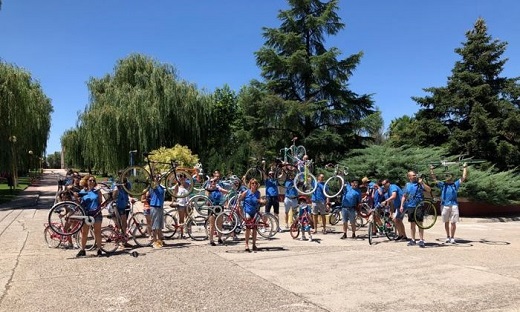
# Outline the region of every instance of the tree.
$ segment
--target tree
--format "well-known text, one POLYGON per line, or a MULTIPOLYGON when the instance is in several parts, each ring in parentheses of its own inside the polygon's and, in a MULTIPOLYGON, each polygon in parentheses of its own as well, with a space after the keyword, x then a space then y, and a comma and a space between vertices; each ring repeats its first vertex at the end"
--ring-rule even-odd
POLYGON ((18 171, 27 172, 30 166, 29 150, 34 155, 44 155, 50 130, 51 116, 53 109, 50 99, 44 94, 40 84, 32 78, 31 74, 20 68, 0 61, 0 117, 0 146, 5 147, 0 149, 0 172, 10 171, 15 179, 15 185, 18 171))
POLYGON ((57 169, 61 168, 61 153, 59 152, 54 152, 53 154, 47 155, 46 160, 46 161, 48 168, 57 169))
POLYGON ((463 58, 456 63, 445 87, 434 87, 423 89, 432 96, 412 98, 422 107, 416 115, 416 121, 421 127, 417 129, 420 145, 427 146, 431 144, 447 146, 449 153, 453 154, 468 153, 474 157, 488 160, 496 164, 497 168, 504 169, 520 166, 520 138, 517 134, 520 129, 520 92, 519 77, 513 78, 506 78, 500 76, 507 59, 500 59, 506 48, 507 43, 494 40, 487 33, 487 27, 484 20, 480 18, 474 23, 474 28, 466 33, 467 40, 461 47, 454 50, 463 58))
POLYGON ((257 64, 261 69, 261 74, 265 81, 265 86, 260 87, 257 83, 252 84, 258 97, 252 97, 252 102, 247 103, 246 111, 266 112, 266 115, 258 115, 250 121, 256 124, 255 130, 268 147, 275 150, 288 142, 292 136, 299 136, 315 157, 323 159, 343 154, 351 148, 361 146, 365 140, 361 135, 359 121, 373 113, 372 101, 369 95, 359 95, 348 89, 348 81, 364 53, 360 52, 344 59, 338 59, 340 52, 337 48, 326 49, 324 43, 326 36, 332 36, 338 33, 344 26, 336 12, 338 8, 338 0, 323 2, 316 0, 287 0, 292 8, 280 12, 278 17, 282 22, 280 28, 264 28, 265 45, 255 53, 257 64))

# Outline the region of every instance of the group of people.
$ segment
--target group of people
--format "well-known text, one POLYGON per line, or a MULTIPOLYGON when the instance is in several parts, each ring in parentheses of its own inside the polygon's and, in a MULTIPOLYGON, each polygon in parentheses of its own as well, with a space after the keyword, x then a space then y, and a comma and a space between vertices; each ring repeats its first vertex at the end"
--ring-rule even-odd
MULTIPOLYGON (((397 241, 406 240, 409 246, 425 247, 424 231, 420 226, 418 232, 416 222, 421 222, 421 216, 413 216, 413 211, 424 198, 424 193, 431 192, 431 187, 413 171, 409 171, 407 175, 409 182, 402 188, 387 179, 382 179, 376 182, 372 181, 366 177, 359 181, 353 178, 346 184, 341 195, 341 213, 343 224, 342 240, 347 238, 348 223, 351 225, 351 237, 356 238, 356 221, 357 208, 363 201, 367 201, 374 207, 388 207, 396 226, 397 241), (405 216, 409 217, 411 238, 408 237, 403 221, 405 216), (367 190, 362 195, 361 187, 367 190)), ((285 192, 284 204, 285 210, 285 227, 289 230, 289 212, 307 209, 312 217, 309 223, 311 226, 303 230, 308 232, 311 241, 312 235, 318 233, 318 225, 321 220, 322 234, 327 234, 326 225, 326 217, 331 204, 331 199, 324 195, 325 181, 324 174, 318 174, 316 188, 310 198, 310 207, 297 191, 293 179, 289 175, 284 184, 285 192)), ((255 219, 261 206, 265 206, 265 211, 270 212, 272 207, 275 218, 279 218, 280 206, 278 190, 278 181, 271 170, 264 181, 238 179, 233 182, 239 197, 246 220, 255 219), (265 197, 261 196, 259 189, 260 182, 265 182, 265 197)), ((97 256, 102 255, 101 244, 101 225, 103 218, 101 211, 103 196, 97 185, 95 176, 91 175, 80 176, 77 172, 72 172, 62 196, 70 193, 75 198, 62 198, 62 200, 76 200, 82 205, 88 215, 94 218, 94 233, 97 256)), ((432 167, 430 173, 434 182, 441 192, 442 220, 445 224, 446 236, 446 243, 456 243, 455 238, 456 225, 459 219, 457 192, 467 176, 467 165, 464 163, 462 177, 456 180, 449 174, 444 181, 438 181, 432 167)), ((141 200, 144 204, 144 213, 146 217, 153 248, 161 248, 164 244, 163 240, 165 189, 157 181, 143 193, 141 200)), ((117 214, 120 218, 122 231, 125 231, 127 209, 130 197, 123 186, 128 181, 120 181, 113 185, 113 196, 116 202, 117 214)), ((220 172, 215 170, 205 190, 208 197, 215 206, 221 205, 223 197, 230 190, 222 185, 220 172)), ((209 214, 210 222, 209 245, 223 244, 222 236, 215 231, 215 217, 221 211, 211 210, 209 214), (217 244, 215 241, 215 233, 217 233, 217 244)), ((245 227, 245 251, 249 252, 257 250, 257 232, 255 227, 245 227)), ((171 206, 178 209, 180 225, 185 221, 188 197, 180 196, 172 201, 171 206)), ((85 224, 81 230, 82 236, 80 250, 76 257, 86 256, 85 249, 89 226, 85 224)), ((180 176, 176 193, 185 195, 188 177, 180 176)), ((183 227, 180 227, 180 237, 184 239, 183 227)))

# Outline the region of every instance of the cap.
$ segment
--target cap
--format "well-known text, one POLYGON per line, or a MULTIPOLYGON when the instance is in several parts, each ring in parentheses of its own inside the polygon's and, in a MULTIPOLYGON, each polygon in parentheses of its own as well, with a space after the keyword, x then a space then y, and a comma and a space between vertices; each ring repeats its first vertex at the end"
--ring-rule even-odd
POLYGON ((367 177, 363 177, 361 181, 363 182, 361 183, 365 183, 369 182, 369 179, 367 177))

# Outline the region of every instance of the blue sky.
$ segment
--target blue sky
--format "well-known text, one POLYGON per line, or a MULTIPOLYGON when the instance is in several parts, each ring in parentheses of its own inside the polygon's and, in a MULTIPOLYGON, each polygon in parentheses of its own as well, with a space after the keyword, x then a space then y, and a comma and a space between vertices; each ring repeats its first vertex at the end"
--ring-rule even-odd
MULTIPOLYGON (((261 48, 264 43, 262 27, 279 27, 278 11, 289 8, 285 0, 156 0, 152 1, 118 0, 61 1, 55 0, 4 0, 0 13, 0 59, 23 68, 41 83, 44 92, 52 101, 54 110, 47 154, 60 150, 60 138, 64 131, 75 127, 78 115, 89 101, 89 93, 86 84, 90 77, 98 78, 112 73, 116 62, 133 53, 145 54, 160 62, 174 65, 180 78, 195 84, 202 90, 210 92, 226 84, 236 91, 253 79, 261 79, 253 53, 261 48)), ((340 48, 343 58, 360 51, 365 53, 350 82, 350 89, 359 94, 372 94, 376 105, 381 109, 386 127, 397 117, 414 114, 420 108, 411 100, 411 96, 424 96, 423 88, 445 86, 456 61, 461 59, 454 51, 466 40, 465 35, 479 16, 485 19, 491 37, 509 43, 504 57, 509 58, 502 75, 506 77, 520 76, 520 25, 517 21, 520 10, 520 0, 448 0, 426 1, 398 0, 340 0, 339 14, 346 27, 337 35, 326 39, 326 46, 340 48)))

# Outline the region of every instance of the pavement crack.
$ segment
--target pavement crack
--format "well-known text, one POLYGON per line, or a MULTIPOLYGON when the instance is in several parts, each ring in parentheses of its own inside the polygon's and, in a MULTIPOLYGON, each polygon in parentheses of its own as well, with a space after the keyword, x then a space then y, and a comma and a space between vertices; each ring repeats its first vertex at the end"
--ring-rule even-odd
POLYGON ((19 265, 20 260, 22 253, 24 250, 29 237, 28 232, 25 232, 25 238, 22 247, 17 255, 15 264, 13 268, 5 286, 5 290, 2 293, 0 297, 0 306, 2 306, 2 304, 9 290, 12 286, 12 282, 17 269, 19 265))

